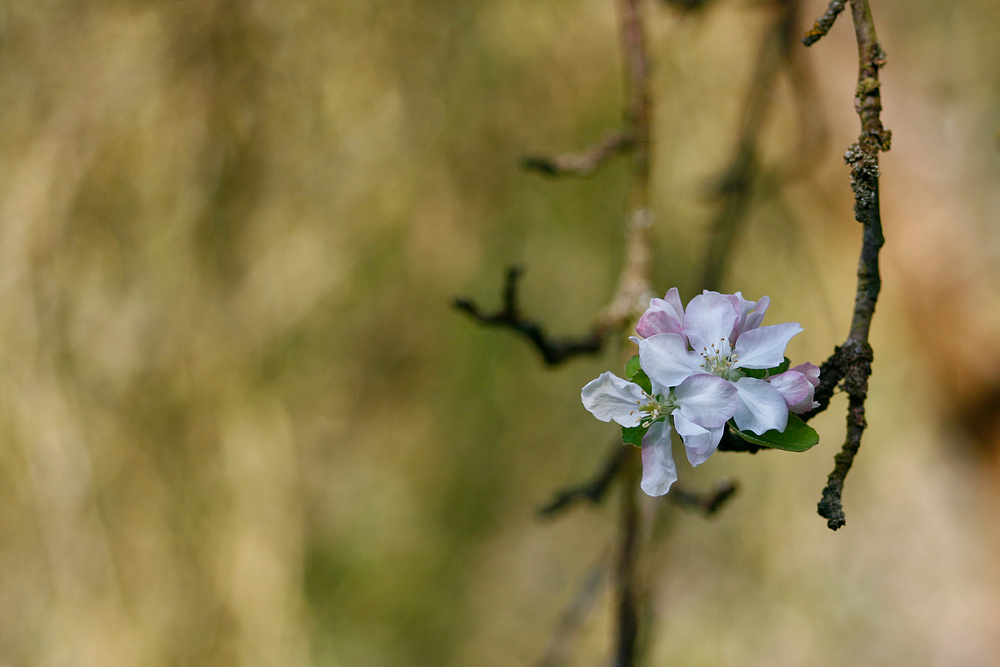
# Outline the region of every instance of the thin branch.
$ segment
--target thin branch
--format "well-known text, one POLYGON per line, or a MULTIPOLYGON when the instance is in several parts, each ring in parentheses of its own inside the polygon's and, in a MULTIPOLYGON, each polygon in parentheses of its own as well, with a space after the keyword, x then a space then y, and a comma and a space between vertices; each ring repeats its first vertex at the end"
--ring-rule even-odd
POLYGON ((623 446, 620 439, 616 438, 609 448, 609 453, 604 463, 593 478, 581 484, 564 489, 556 493, 551 501, 537 510, 539 517, 551 518, 579 502, 586 501, 596 505, 601 503, 608 489, 617 476, 626 457, 630 454, 629 447, 623 446))
POLYGON ((584 581, 570 606, 566 608, 560 618, 559 624, 550 641, 543 657, 538 663, 538 667, 558 667, 567 663, 571 640, 598 599, 598 594, 605 583, 609 570, 609 554, 605 552, 584 581))
POLYGON ((845 9, 846 0, 831 0, 827 10, 814 24, 813 28, 801 39, 802 43, 807 47, 812 45, 818 41, 829 32, 835 22, 837 17, 845 9))
POLYGON ((492 314, 483 313, 475 303, 468 299, 456 299, 453 305, 484 325, 497 326, 512 329, 527 338, 540 352, 545 363, 551 366, 560 364, 574 357, 586 354, 595 354, 601 351, 604 340, 604 333, 598 329, 581 338, 563 338, 547 337, 540 324, 521 318, 517 302, 517 282, 523 272, 519 267, 510 267, 507 272, 505 286, 503 292, 503 308, 492 314))
POLYGON ((878 258, 884 240, 880 218, 878 152, 890 150, 891 133, 883 127, 880 119, 881 105, 878 71, 885 63, 885 54, 878 41, 867 0, 850 0, 859 56, 859 71, 855 106, 861 122, 861 132, 858 142, 851 146, 845 154, 845 160, 851 167, 851 181, 855 199, 855 218, 864 225, 862 246, 857 273, 857 289, 850 334, 845 344, 836 350, 829 365, 843 372, 843 386, 849 398, 846 439, 841 452, 835 456, 835 468, 830 474, 818 506, 818 513, 824 517, 832 530, 837 530, 846 523, 841 501, 843 485, 859 447, 863 431, 866 427, 865 404, 873 354, 868 338, 870 327, 881 285, 878 258))
POLYGON ((619 130, 609 132, 598 142, 580 152, 560 155, 551 157, 534 155, 524 156, 520 162, 522 168, 529 171, 536 171, 544 175, 552 177, 570 175, 583 177, 593 173, 598 167, 615 154, 627 152, 633 147, 633 136, 628 132, 619 130))
POLYGON ((776 14, 761 42, 751 81, 745 96, 738 138, 729 164, 715 186, 713 195, 719 198, 721 205, 709 226, 708 246, 704 257, 699 288, 716 290, 720 288, 740 231, 747 218, 748 210, 762 182, 769 177, 779 182, 802 178, 815 168, 809 160, 825 140, 821 117, 817 111, 818 100, 812 78, 806 62, 798 54, 796 36, 801 0, 771 0, 776 14), (801 137, 795 148, 776 165, 764 167, 760 160, 759 141, 775 99, 775 81, 784 68, 796 97, 801 137))
POLYGON ((719 483, 710 492, 700 493, 687 491, 675 483, 668 496, 674 503, 683 508, 699 511, 706 517, 713 517, 736 493, 738 486, 735 480, 726 480, 719 483))

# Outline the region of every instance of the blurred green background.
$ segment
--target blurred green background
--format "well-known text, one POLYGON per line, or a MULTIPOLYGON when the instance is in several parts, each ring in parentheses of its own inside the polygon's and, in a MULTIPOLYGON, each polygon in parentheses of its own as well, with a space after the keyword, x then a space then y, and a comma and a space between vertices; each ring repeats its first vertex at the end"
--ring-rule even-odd
MULTIPOLYGON (((558 334, 582 333, 611 296, 620 262, 627 162, 618 158, 589 179, 553 181, 517 170, 519 155, 579 149, 620 123, 623 97, 614 3, 609 0, 348 1, 4 0, 0 19, 0 665, 533 665, 542 657, 563 610, 615 540, 615 500, 543 523, 533 513, 557 488, 587 477, 601 461, 615 429, 592 419, 579 404, 579 387, 620 362, 617 350, 552 371, 512 334, 478 327, 449 307, 458 294, 496 305, 505 265, 523 264, 522 308, 558 334)), ((872 334, 876 354, 865 441, 846 486, 847 528, 831 533, 814 508, 843 436, 844 398, 814 422, 824 441, 807 454, 717 455, 696 470, 680 462, 681 481, 694 489, 735 475, 742 490, 712 522, 646 498, 647 661, 657 665, 994 665, 1000 650, 1000 436, 1000 233, 1000 37, 996 2, 873 1, 873 14, 890 61, 883 74, 884 120, 895 140, 883 160, 884 287, 872 334)), ((786 72, 775 81, 761 141, 766 170, 795 162, 799 179, 762 179, 736 243, 724 290, 773 299, 767 322, 800 321, 806 329, 788 348, 794 361, 822 361, 847 334, 859 237, 842 153, 858 134, 853 104, 857 57, 847 16, 829 37, 800 55, 817 95, 800 106, 786 72), (828 140, 803 152, 798 118, 803 107, 809 128, 828 140)), ((653 67, 657 290, 679 286, 686 301, 701 289, 696 276, 718 202, 711 189, 731 158, 754 60, 774 12, 764 3, 718 0, 688 15, 658 1, 646 4, 653 67)), ((609 594, 603 588, 569 649, 569 665, 603 665, 611 646, 609 594)), ((800 33, 826 8, 823 1, 804 3, 800 33)))

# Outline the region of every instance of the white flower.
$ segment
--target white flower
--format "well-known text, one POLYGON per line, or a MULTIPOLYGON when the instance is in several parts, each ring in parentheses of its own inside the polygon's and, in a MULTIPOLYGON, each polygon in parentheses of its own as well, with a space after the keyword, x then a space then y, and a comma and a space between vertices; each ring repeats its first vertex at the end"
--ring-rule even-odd
POLYGON ((691 374, 672 389, 661 389, 654 385, 655 396, 650 394, 637 384, 606 372, 582 388, 581 397, 585 407, 601 421, 614 421, 624 427, 647 426, 648 430, 642 440, 643 477, 640 488, 651 496, 664 496, 678 476, 672 453, 670 433, 671 423, 681 437, 691 465, 698 465, 706 460, 717 448, 727 421, 738 408, 737 389, 730 382, 706 373, 691 374))
POLYGON ((739 406, 733 417, 739 429, 761 434, 768 430, 783 431, 787 424, 789 406, 779 388, 764 380, 747 377, 741 369, 770 369, 783 363, 785 349, 791 338, 803 330, 797 322, 761 327, 760 323, 769 302, 766 296, 756 303, 747 301, 740 294, 726 295, 708 291, 692 299, 684 313, 683 334, 667 332, 655 334, 644 339, 632 339, 639 344, 640 364, 653 383, 653 388, 677 386, 693 375, 708 373, 730 382, 737 389, 739 406))

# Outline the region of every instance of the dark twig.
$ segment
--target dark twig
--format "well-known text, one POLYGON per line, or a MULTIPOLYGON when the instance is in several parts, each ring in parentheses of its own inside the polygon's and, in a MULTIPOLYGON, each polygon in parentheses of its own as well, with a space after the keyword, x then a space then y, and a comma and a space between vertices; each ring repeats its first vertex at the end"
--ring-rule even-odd
POLYGON ((735 480, 726 480, 719 483, 710 492, 700 493, 687 491, 675 483, 669 494, 670 499, 681 508, 699 511, 706 517, 710 517, 717 513, 734 495, 738 488, 735 480))
POLYGON ((581 484, 564 489, 556 493, 555 497, 548 503, 537 510, 538 515, 549 519, 579 501, 585 501, 595 504, 600 504, 611 484, 617 476, 626 457, 630 454, 630 448, 622 445, 620 439, 616 438, 611 447, 605 462, 593 478, 581 484))
POLYGON ((845 9, 846 0, 831 0, 827 10, 814 24, 813 28, 802 38, 802 42, 806 47, 810 46, 818 41, 830 31, 837 17, 845 9))
POLYGON ((520 162, 522 168, 531 171, 536 171, 544 175, 553 177, 567 175, 586 176, 592 173, 604 162, 617 153, 624 153, 633 147, 633 136, 627 132, 619 130, 607 133, 600 141, 580 152, 560 155, 551 157, 531 155, 523 157, 520 162))
POLYGON ((560 364, 576 356, 597 353, 603 348, 604 336, 601 331, 595 331, 588 335, 578 339, 547 337, 539 324, 521 317, 517 303, 517 282, 523 271, 517 267, 510 267, 507 272, 503 296, 503 308, 492 314, 484 314, 473 301, 466 299, 455 299, 454 306, 485 325, 509 328, 523 335, 539 350, 545 363, 551 366, 560 364))
POLYGON ((879 174, 878 153, 890 149, 891 134, 883 126, 880 119, 881 104, 878 71, 885 63, 885 54, 879 44, 867 0, 850 0, 859 56, 859 72, 855 104, 861 123, 861 133, 858 141, 848 149, 844 159, 851 167, 851 180, 855 198, 855 218, 864 225, 862 246, 857 273, 857 289, 850 333, 847 340, 824 365, 843 373, 843 386, 849 398, 846 439, 841 452, 835 456, 835 468, 830 474, 818 506, 819 513, 834 531, 846 523, 841 500, 844 481, 859 447, 862 434, 866 427, 865 402, 873 355, 868 339, 870 327, 881 285, 878 260, 879 252, 884 242, 880 217, 878 182, 879 174))

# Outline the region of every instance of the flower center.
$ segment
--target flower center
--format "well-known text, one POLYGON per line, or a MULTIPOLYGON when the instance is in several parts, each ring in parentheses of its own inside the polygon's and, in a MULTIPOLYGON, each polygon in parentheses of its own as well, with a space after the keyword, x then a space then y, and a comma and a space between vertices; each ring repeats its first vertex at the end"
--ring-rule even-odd
POLYGON ((637 401, 639 412, 646 413, 641 417, 640 426, 647 427, 662 417, 671 413, 676 406, 671 392, 666 396, 661 395, 654 397, 647 394, 647 402, 643 404, 637 401))
POLYGON ((738 354, 730 348, 728 341, 722 338, 718 345, 714 342, 708 347, 704 347, 699 352, 705 361, 700 365, 706 372, 734 382, 742 373, 732 367, 738 362, 738 354))

